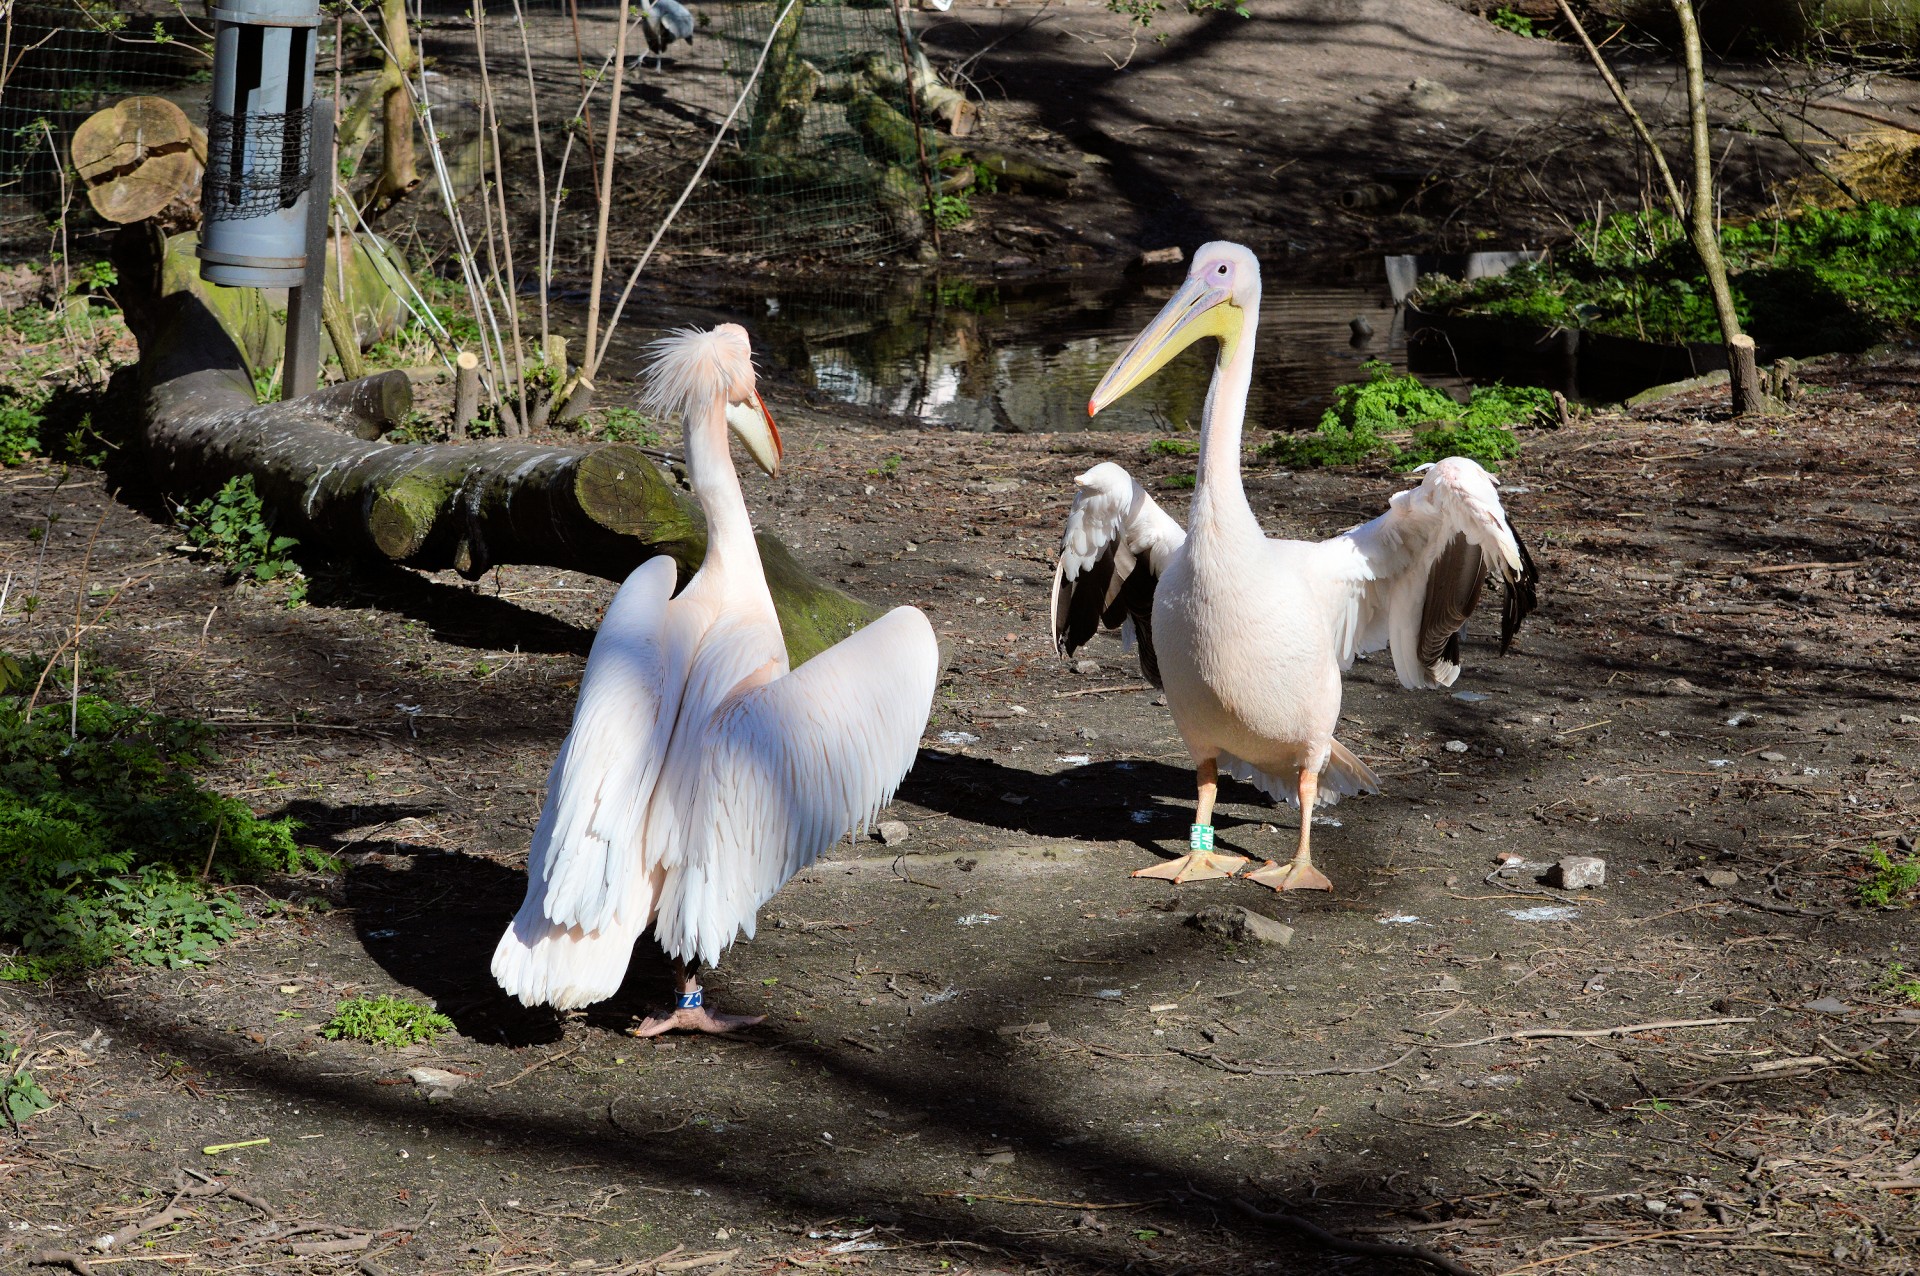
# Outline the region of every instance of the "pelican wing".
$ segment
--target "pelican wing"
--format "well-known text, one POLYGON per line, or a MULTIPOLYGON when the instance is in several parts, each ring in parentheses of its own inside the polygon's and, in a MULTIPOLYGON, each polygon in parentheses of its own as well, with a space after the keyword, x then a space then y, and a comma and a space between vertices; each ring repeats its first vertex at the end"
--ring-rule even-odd
POLYGON ((572 727, 549 774, 546 799, 530 848, 526 899, 497 948, 491 969, 505 990, 527 1003, 577 1006, 606 997, 618 988, 631 948, 651 913, 653 888, 641 854, 642 834, 672 733, 694 643, 669 605, 677 574, 671 557, 657 556, 638 567, 618 591, 598 630, 585 668, 572 727))
POLYGON ((1157 686, 1160 680, 1151 634, 1152 603, 1157 580, 1186 539, 1185 531, 1121 465, 1105 461, 1075 479, 1078 487, 1066 526, 1052 593, 1051 623, 1057 650, 1070 656, 1102 627, 1122 628, 1127 642, 1138 641, 1143 672, 1157 686))
POLYGON ((1460 631, 1478 603, 1486 576, 1497 572, 1505 586, 1500 644, 1503 654, 1536 600, 1536 573, 1529 554, 1502 507, 1491 476, 1474 461, 1454 456, 1429 467, 1420 486, 1392 495, 1389 511, 1326 544, 1350 557, 1355 609, 1342 646, 1344 659, 1385 647, 1391 650, 1397 674, 1405 687, 1426 688, 1452 685, 1460 670, 1460 631))
POLYGON ((869 822, 888 801, 915 759, 940 667, 937 643, 927 618, 915 608, 898 608, 789 673, 748 683, 721 702, 706 734, 697 784, 677 814, 685 855, 663 887, 654 934, 668 954, 713 963, 739 930, 753 936, 756 912, 791 876, 811 863, 854 826, 869 822))

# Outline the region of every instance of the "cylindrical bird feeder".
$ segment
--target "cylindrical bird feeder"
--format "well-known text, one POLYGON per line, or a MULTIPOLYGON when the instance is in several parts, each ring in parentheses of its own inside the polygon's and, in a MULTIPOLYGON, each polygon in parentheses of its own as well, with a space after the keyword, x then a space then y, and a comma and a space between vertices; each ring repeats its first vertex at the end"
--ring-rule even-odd
POLYGON ((225 0, 210 9, 215 25, 214 87, 207 117, 208 151, 202 199, 201 276, 211 283, 248 287, 300 286, 307 256, 309 201, 330 194, 330 185, 313 192, 316 159, 312 147, 315 52, 320 16, 318 0, 225 0))

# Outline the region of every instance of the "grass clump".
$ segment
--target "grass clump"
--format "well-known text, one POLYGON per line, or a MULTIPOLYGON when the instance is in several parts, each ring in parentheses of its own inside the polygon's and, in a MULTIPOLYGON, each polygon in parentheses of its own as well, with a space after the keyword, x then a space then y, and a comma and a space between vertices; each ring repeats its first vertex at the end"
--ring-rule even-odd
MULTIPOLYGON (((1872 204, 1844 209, 1809 209, 1789 218, 1762 218, 1720 230, 1736 310, 1747 333, 1786 356, 1862 349, 1892 332, 1920 327, 1920 208, 1872 204)), ((1578 227, 1574 242, 1549 261, 1523 264, 1499 277, 1463 283, 1437 279, 1423 282, 1417 301, 1433 313, 1480 315, 1659 342, 1719 342, 1721 336, 1709 289, 1680 221, 1656 211, 1616 215, 1578 227)))
POLYGON ((440 1034, 453 1030, 454 1025, 450 1018, 427 1007, 390 995, 360 997, 341 1001, 336 1006, 334 1015, 321 1030, 328 1040, 347 1039, 365 1041, 393 1048, 432 1043, 440 1034))
POLYGON ((179 510, 178 521, 191 545, 204 550, 227 567, 232 578, 264 582, 283 580, 287 586, 287 607, 297 607, 306 597, 306 580, 289 554, 299 544, 295 538, 275 534, 250 474, 229 479, 215 496, 179 510))
POLYGON ((1538 21, 1503 5, 1487 15, 1487 20, 1491 25, 1515 34, 1531 38, 1550 38, 1546 23, 1538 21))
POLYGON ((1196 440, 1168 438, 1153 441, 1148 447, 1150 456, 1176 458, 1192 456, 1198 453, 1199 446, 1196 440))
POLYGON ((28 715, 25 694, 0 695, 0 864, 0 941, 15 950, 0 957, 0 979, 33 980, 121 960, 171 969, 201 964, 249 921, 225 886, 332 864, 331 860, 296 845, 290 820, 262 820, 243 802, 207 790, 194 773, 213 760, 209 728, 94 695, 55 696, 28 715))
POLYGON ((1387 362, 1375 360, 1361 366, 1367 379, 1339 387, 1316 432, 1279 434, 1261 449, 1261 455, 1296 468, 1355 463, 1379 457, 1402 469, 1454 456, 1469 457, 1492 471, 1519 453, 1520 443, 1512 427, 1526 424, 1552 408, 1552 394, 1542 389, 1495 384, 1474 387, 1466 405, 1408 375, 1396 374, 1387 362))
POLYGON ((1868 875, 1858 886, 1858 898, 1863 906, 1885 908, 1907 906, 1910 897, 1920 888, 1920 856, 1910 855, 1900 861, 1895 861, 1876 844, 1869 844, 1864 854, 1867 861, 1868 875))

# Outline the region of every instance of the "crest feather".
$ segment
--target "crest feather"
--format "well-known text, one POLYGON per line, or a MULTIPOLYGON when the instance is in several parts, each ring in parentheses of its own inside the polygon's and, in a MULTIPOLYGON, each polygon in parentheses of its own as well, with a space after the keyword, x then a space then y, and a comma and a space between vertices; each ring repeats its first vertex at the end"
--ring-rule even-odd
POLYGON ((654 358, 647 372, 642 410, 657 419, 688 416, 717 402, 725 403, 740 397, 740 391, 751 392, 755 381, 747 332, 737 324, 724 324, 707 331, 686 327, 650 344, 654 358))

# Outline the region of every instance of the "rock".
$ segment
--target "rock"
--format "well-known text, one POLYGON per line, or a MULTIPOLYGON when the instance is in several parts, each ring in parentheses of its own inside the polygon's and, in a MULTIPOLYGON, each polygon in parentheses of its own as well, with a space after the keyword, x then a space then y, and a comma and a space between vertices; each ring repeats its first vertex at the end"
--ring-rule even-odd
POLYGON ((1415 110, 1423 113, 1445 111, 1459 100, 1459 93, 1439 81, 1423 77, 1411 82, 1409 86, 1409 103, 1415 110))
POLYGON ((409 1069, 406 1076, 425 1093, 425 1097, 430 1101, 446 1098, 456 1089, 465 1084, 470 1079, 461 1074, 438 1068, 422 1066, 409 1069))
POLYGON ((889 847, 896 846, 910 839, 910 829, 904 822, 897 820, 884 820, 877 825, 875 835, 883 844, 889 847))
POLYGON ((1846 1014, 1849 1008, 1845 1003, 1834 997, 1827 996, 1805 1004, 1804 1009, 1818 1013, 1836 1016, 1842 1016, 1846 1014))
POLYGON ((1728 869, 1716 869, 1704 873, 1701 879, 1704 884, 1710 887, 1720 889, 1730 888, 1738 884, 1740 879, 1736 871, 1728 869))
POLYGON ((1461 740, 1456 740, 1447 741, 1444 746, 1445 751, 1456 754, 1462 754, 1467 752, 1469 748, 1468 744, 1461 740))
POLYGON ((1163 707, 1168 703, 1164 694, 1160 694, 1153 697, 1150 703, 1155 706, 1159 707, 1163 707))
POLYGON ((1920 725, 1920 715, 1908 713, 1900 713, 1896 719, 1896 723, 1903 725, 1920 725))
POLYGON ((1073 663, 1072 670, 1075 674, 1086 676, 1101 672, 1101 667, 1098 662, 1090 659, 1079 659, 1073 663))
POLYGON ((1763 761, 1773 763, 1779 763, 1787 761, 1786 755, 1780 752, 1768 750, 1769 751, 1762 751, 1758 756, 1763 761))
POLYGON ((1186 923, 1207 933, 1238 942, 1248 942, 1285 946, 1290 944, 1294 934, 1293 928, 1241 906, 1210 906, 1189 916, 1186 923))
POLYGON ((1357 315, 1349 320, 1350 336, 1349 340, 1351 345, 1357 347, 1366 345, 1375 335, 1374 328, 1366 316, 1362 315, 1357 315))
POLYGON ((1605 885, 1606 863, 1603 858, 1588 856, 1572 856, 1563 858, 1554 865, 1551 875, 1561 889, 1571 890, 1596 888, 1605 885))
POLYGON ((1031 1023, 1002 1025, 996 1029, 996 1035, 1007 1038, 1016 1037, 1046 1035, 1051 1033, 1050 1023, 1043 1021, 1031 1023))

